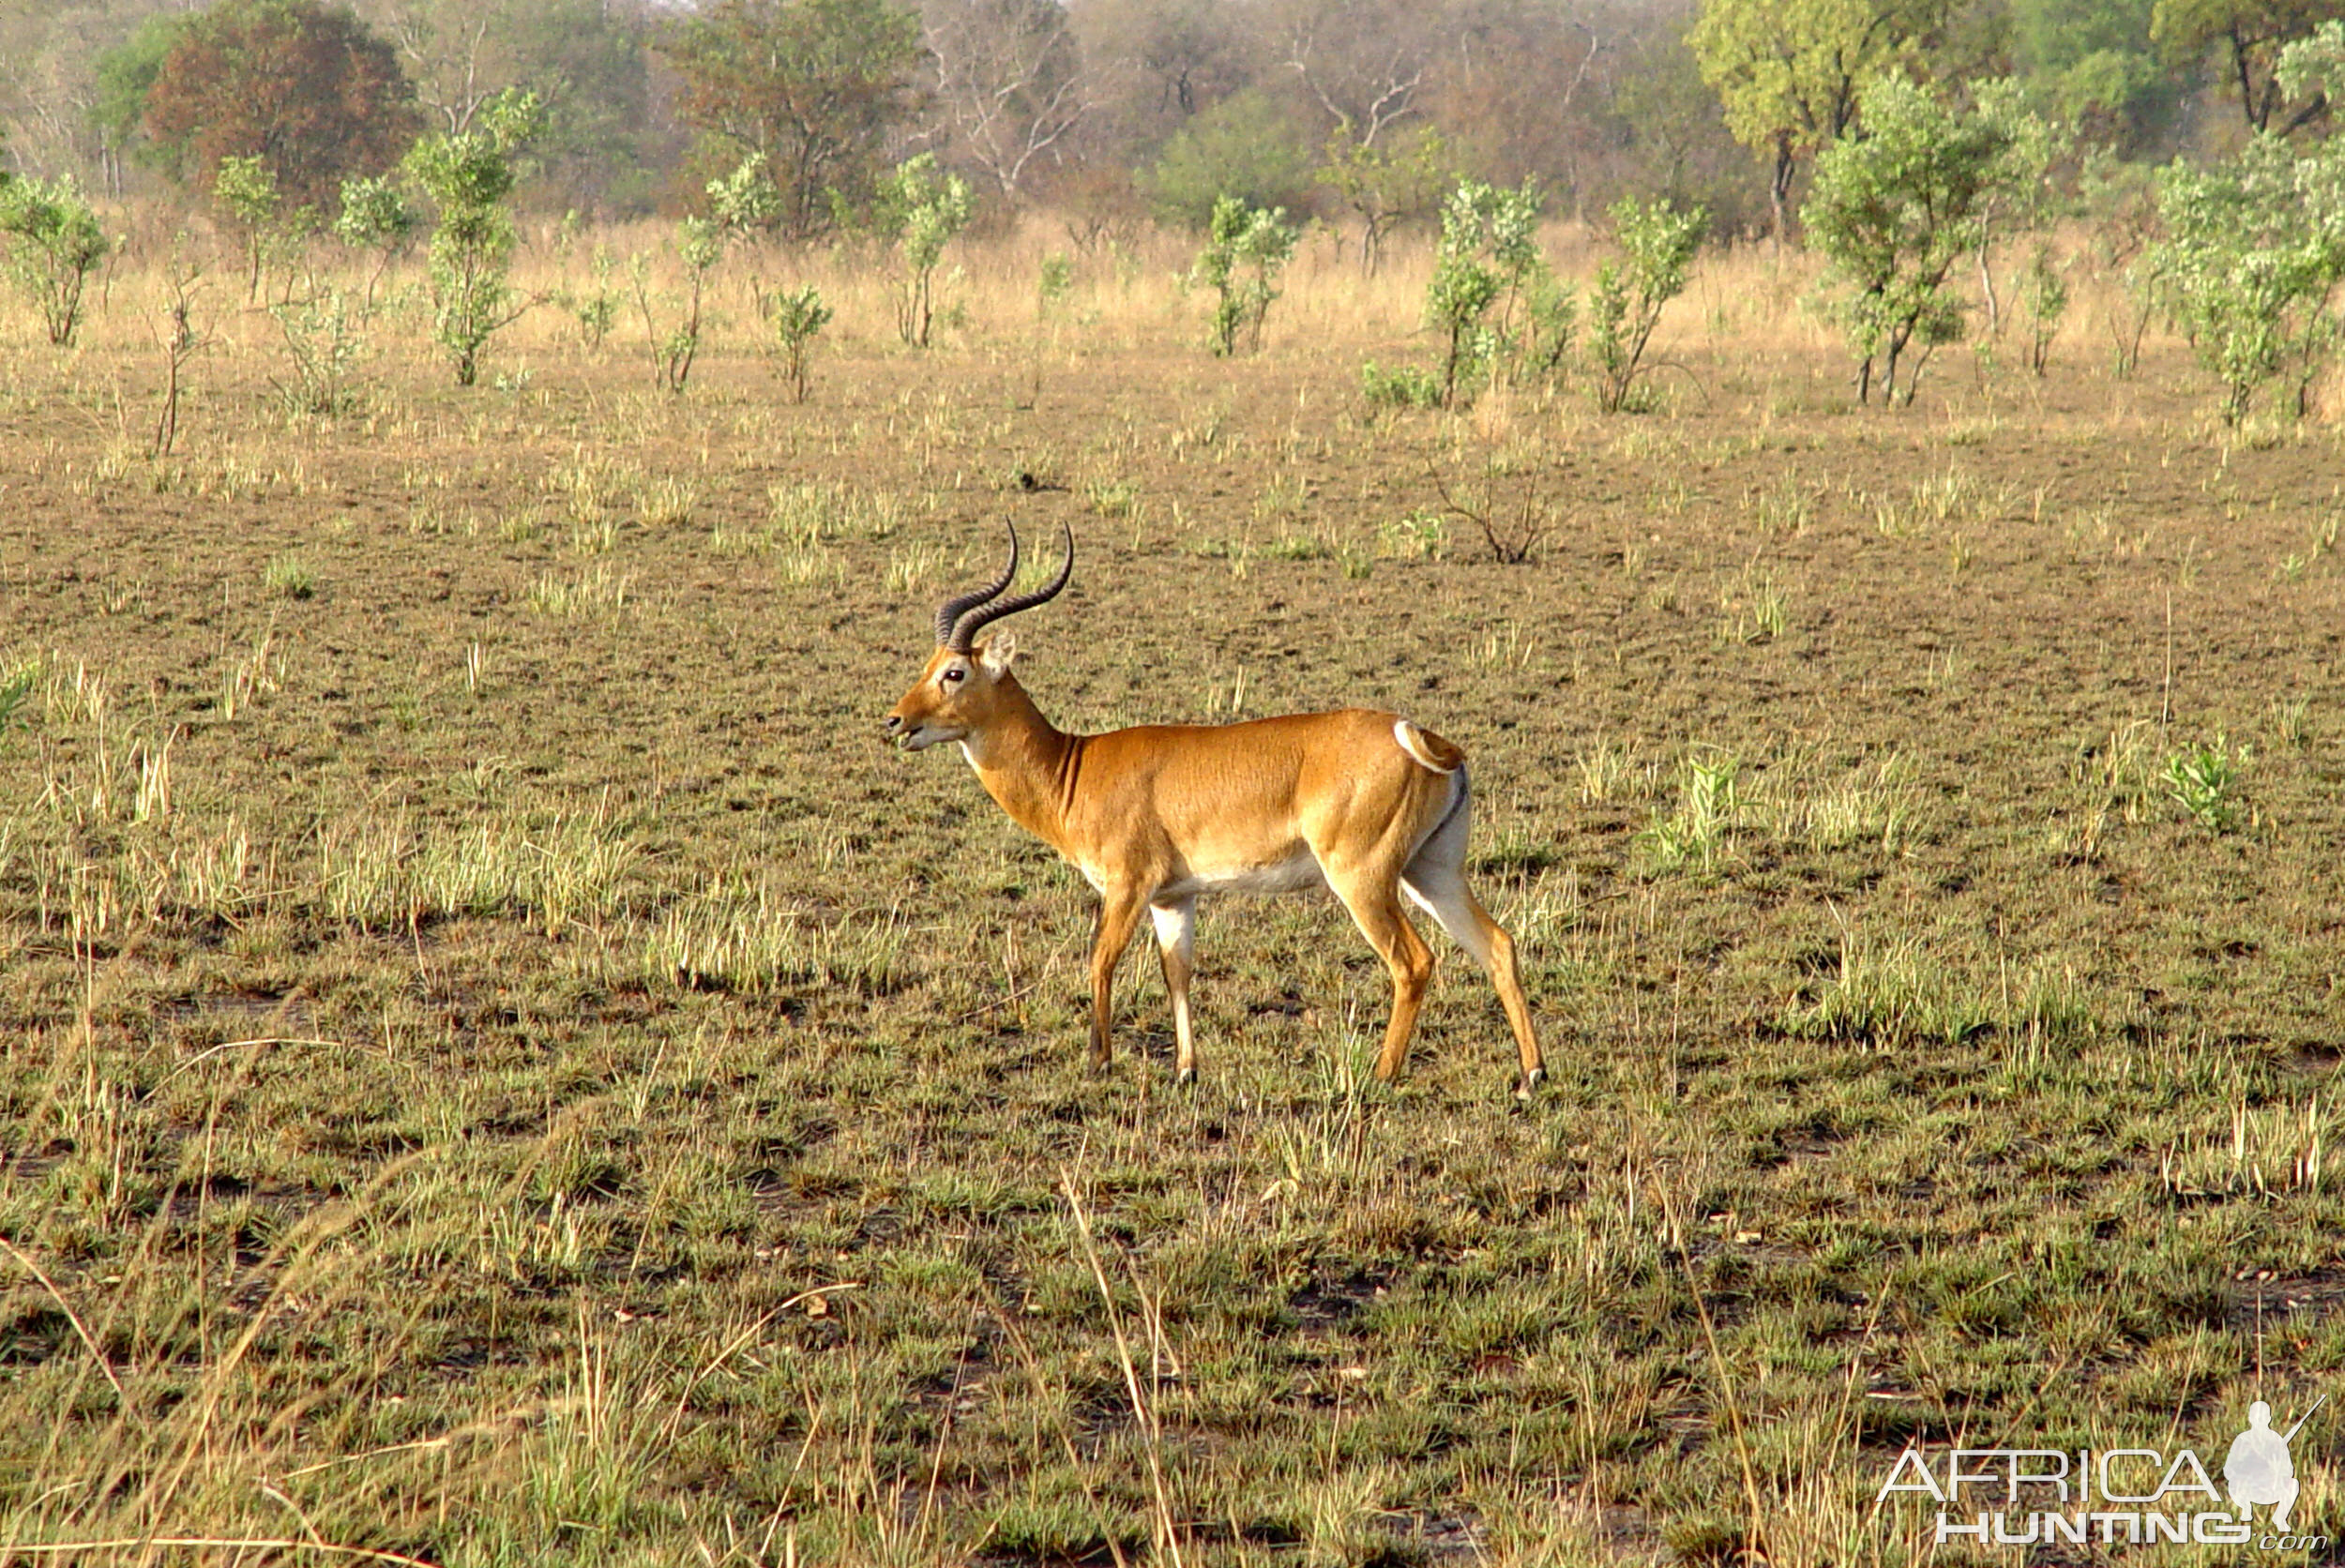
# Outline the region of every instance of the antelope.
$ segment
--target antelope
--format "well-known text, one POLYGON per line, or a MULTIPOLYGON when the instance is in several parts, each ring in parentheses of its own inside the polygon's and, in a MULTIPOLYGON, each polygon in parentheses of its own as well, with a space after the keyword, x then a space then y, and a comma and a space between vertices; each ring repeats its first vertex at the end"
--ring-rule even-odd
POLYGON ((1054 599, 1071 580, 1075 544, 1067 529, 1065 564, 1044 588, 1004 598, 1019 569, 1019 540, 1011 524, 1008 563, 990 585, 948 598, 935 611, 936 651, 885 721, 889 737, 905 751, 957 742, 987 792, 1014 821, 1065 856, 1101 896, 1091 974, 1090 1047, 1096 1065, 1110 1061, 1112 978, 1144 911, 1152 922, 1173 1009, 1178 1082, 1192 1083, 1197 1070, 1190 1011, 1195 899, 1203 893, 1332 890, 1389 970, 1395 1001, 1374 1070, 1387 1083, 1399 1074, 1436 962, 1404 912, 1403 897, 1429 914, 1490 974, 1520 1055, 1517 1095, 1527 1097, 1545 1076, 1510 937, 1474 897, 1464 877, 1472 796, 1462 750, 1394 713, 1350 709, 1213 725, 1148 725, 1087 736, 1061 732, 1039 711, 1014 673, 1015 641, 1006 627, 977 644, 981 628, 1054 599))

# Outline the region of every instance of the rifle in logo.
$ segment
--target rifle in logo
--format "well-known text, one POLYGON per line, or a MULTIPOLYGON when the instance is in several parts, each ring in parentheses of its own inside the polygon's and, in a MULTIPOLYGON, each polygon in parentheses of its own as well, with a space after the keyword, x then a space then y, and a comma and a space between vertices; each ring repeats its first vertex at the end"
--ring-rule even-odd
POLYGON ((2329 1396, 2325 1394, 2284 1434, 2272 1430, 2270 1405, 2259 1399, 2249 1406, 2249 1427, 2232 1440, 2222 1471, 2240 1521, 2249 1521, 2256 1505, 2271 1508, 2267 1522, 2283 1533, 2289 1530, 2289 1515, 2300 1493, 2289 1444, 2329 1396))

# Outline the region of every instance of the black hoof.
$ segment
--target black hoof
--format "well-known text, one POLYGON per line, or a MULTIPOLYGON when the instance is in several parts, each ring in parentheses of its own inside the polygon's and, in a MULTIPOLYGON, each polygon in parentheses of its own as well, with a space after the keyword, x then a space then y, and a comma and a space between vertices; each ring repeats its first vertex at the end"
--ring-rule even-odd
POLYGON ((1547 1076, 1544 1068, 1536 1068, 1525 1073, 1518 1083, 1515 1093, 1516 1099, 1527 1101, 1532 1098, 1545 1081, 1547 1076))
POLYGON ((1192 1088, 1198 1079, 1196 1070, 1191 1067, 1177 1069, 1175 1078, 1176 1086, 1183 1089, 1192 1088))

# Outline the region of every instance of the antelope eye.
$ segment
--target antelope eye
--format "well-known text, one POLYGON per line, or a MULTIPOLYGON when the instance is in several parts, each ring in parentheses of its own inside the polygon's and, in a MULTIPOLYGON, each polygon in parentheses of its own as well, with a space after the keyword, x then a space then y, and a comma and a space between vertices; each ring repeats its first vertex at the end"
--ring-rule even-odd
POLYGON ((946 683, 959 683, 964 680, 967 672, 965 669, 961 667, 952 667, 944 671, 941 678, 946 683))

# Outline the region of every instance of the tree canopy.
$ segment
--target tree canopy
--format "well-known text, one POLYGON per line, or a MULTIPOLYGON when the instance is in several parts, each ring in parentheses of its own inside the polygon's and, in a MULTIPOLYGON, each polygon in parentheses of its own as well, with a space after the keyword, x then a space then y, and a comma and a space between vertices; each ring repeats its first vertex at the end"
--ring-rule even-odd
POLYGON ((1720 96, 1728 128, 1737 140, 1771 159, 1771 194, 1778 236, 1784 230, 1788 201, 1799 162, 1840 139, 1857 116, 1862 92, 1895 63, 1929 19, 1923 4, 1877 0, 1704 0, 1700 17, 1687 35, 1704 78, 1720 96))
POLYGON ((833 192, 855 204, 867 197, 883 164, 885 133, 908 112, 921 48, 919 16, 887 0, 724 0, 675 25, 661 45, 683 80, 677 113, 686 124, 728 144, 728 167, 744 152, 762 153, 782 198, 782 227, 796 236, 817 232, 831 220, 833 192))
POLYGON ((2220 74, 2250 130, 2287 134, 2326 115, 2329 102, 2322 93, 2292 97, 2285 91, 2277 72, 2282 52, 2291 42, 2310 37, 2321 23, 2345 11, 2335 0, 2156 0, 2152 23, 2152 35, 2172 64, 2185 68, 2197 64, 2212 51, 2220 60, 2220 74))
POLYGON ((390 45, 344 10, 329 9, 312 0, 225 0, 178 27, 145 98, 144 127, 175 177, 207 189, 222 158, 257 157, 269 168, 286 203, 325 209, 346 175, 377 173, 395 164, 422 128, 412 90, 390 45))

